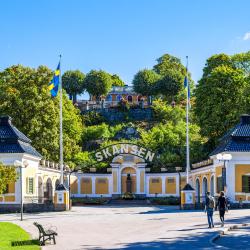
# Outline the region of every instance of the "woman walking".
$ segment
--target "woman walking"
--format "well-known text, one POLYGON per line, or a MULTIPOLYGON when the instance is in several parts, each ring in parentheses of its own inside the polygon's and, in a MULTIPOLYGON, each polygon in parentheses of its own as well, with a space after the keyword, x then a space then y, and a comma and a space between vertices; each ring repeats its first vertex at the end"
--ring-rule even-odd
POLYGON ((217 205, 219 212, 219 214, 221 222, 221 227, 225 226, 224 225, 224 218, 225 212, 227 209, 227 204, 225 196, 223 190, 222 192, 221 190, 220 195, 218 199, 217 205))

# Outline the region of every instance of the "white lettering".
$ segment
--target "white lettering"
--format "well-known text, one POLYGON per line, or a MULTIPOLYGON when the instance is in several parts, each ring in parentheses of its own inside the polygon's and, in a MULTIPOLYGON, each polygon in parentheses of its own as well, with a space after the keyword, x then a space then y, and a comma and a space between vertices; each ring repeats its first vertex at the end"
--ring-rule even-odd
POLYGON ((120 152, 123 153, 128 153, 129 149, 128 146, 130 145, 126 144, 121 144, 121 147, 120 152))
POLYGON ((144 148, 140 148, 140 149, 137 154, 139 157, 143 158, 146 151, 146 149, 144 148))
POLYGON ((102 161, 103 160, 103 156, 102 156, 101 152, 97 152, 95 155, 95 156, 97 160, 98 161, 102 161))
POLYGON ((149 151, 148 151, 145 157, 145 160, 147 160, 147 159, 151 162, 153 160, 155 153, 153 153, 149 151))
POLYGON ((131 152, 129 153, 136 155, 137 155, 138 149, 139 148, 135 145, 132 145, 131 148, 131 152))
POLYGON ((112 155, 110 153, 109 151, 109 148, 105 148, 107 149, 103 149, 102 151, 106 159, 107 158, 112 155))
POLYGON ((112 146, 113 150, 113 155, 119 154, 120 152, 119 148, 115 145, 112 146))

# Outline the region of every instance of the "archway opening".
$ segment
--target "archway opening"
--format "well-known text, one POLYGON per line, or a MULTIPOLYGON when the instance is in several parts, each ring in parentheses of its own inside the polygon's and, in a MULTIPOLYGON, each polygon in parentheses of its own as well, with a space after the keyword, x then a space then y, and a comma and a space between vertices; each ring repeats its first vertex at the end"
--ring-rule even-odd
POLYGON ((196 179, 196 197, 197 203, 200 203, 200 184, 199 179, 196 179))
POLYGON ((121 192, 123 193, 130 192, 130 189, 132 193, 136 193, 136 170, 132 167, 126 167, 122 169, 121 174, 121 192), (131 181, 131 190, 128 185, 130 185, 128 181, 129 178, 131 181))
POLYGON ((204 202, 206 198, 206 194, 208 190, 208 185, 207 178, 205 177, 203 178, 202 189, 202 197, 204 202))
POLYGON ((53 201, 53 191, 52 182, 50 178, 48 178, 46 182, 46 190, 45 188, 44 196, 45 202, 50 203, 54 202, 53 201))

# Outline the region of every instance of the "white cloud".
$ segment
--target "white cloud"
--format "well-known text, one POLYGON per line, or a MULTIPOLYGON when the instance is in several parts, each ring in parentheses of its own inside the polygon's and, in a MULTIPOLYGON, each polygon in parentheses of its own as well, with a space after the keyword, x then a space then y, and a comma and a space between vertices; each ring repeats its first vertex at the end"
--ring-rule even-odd
POLYGON ((243 39, 244 41, 249 40, 250 40, 250 32, 246 32, 243 37, 243 39))

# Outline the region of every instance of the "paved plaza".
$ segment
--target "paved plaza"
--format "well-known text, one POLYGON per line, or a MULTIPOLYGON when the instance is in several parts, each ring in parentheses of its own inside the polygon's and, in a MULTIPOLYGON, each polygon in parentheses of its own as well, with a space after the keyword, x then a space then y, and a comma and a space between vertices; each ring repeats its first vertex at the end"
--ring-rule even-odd
MULTIPOLYGON (((34 239, 38 236, 37 228, 33 227, 33 222, 37 221, 46 227, 55 226, 58 232, 57 245, 46 245, 42 250, 65 250, 100 249, 198 249, 212 249, 216 248, 211 244, 211 239, 221 230, 218 217, 218 212, 215 212, 215 229, 207 229, 206 216, 203 211, 189 211, 179 212, 177 207, 167 207, 163 206, 155 207, 132 207, 118 206, 114 207, 108 206, 87 206, 85 207, 73 207, 72 211, 64 212, 56 212, 33 214, 25 214, 23 222, 19 221, 19 214, 15 214, 1 215, 0 221, 8 221, 16 223, 21 226, 31 234, 34 239)), ((233 210, 226 214, 227 225, 226 226, 250 222, 250 210, 233 210)))

